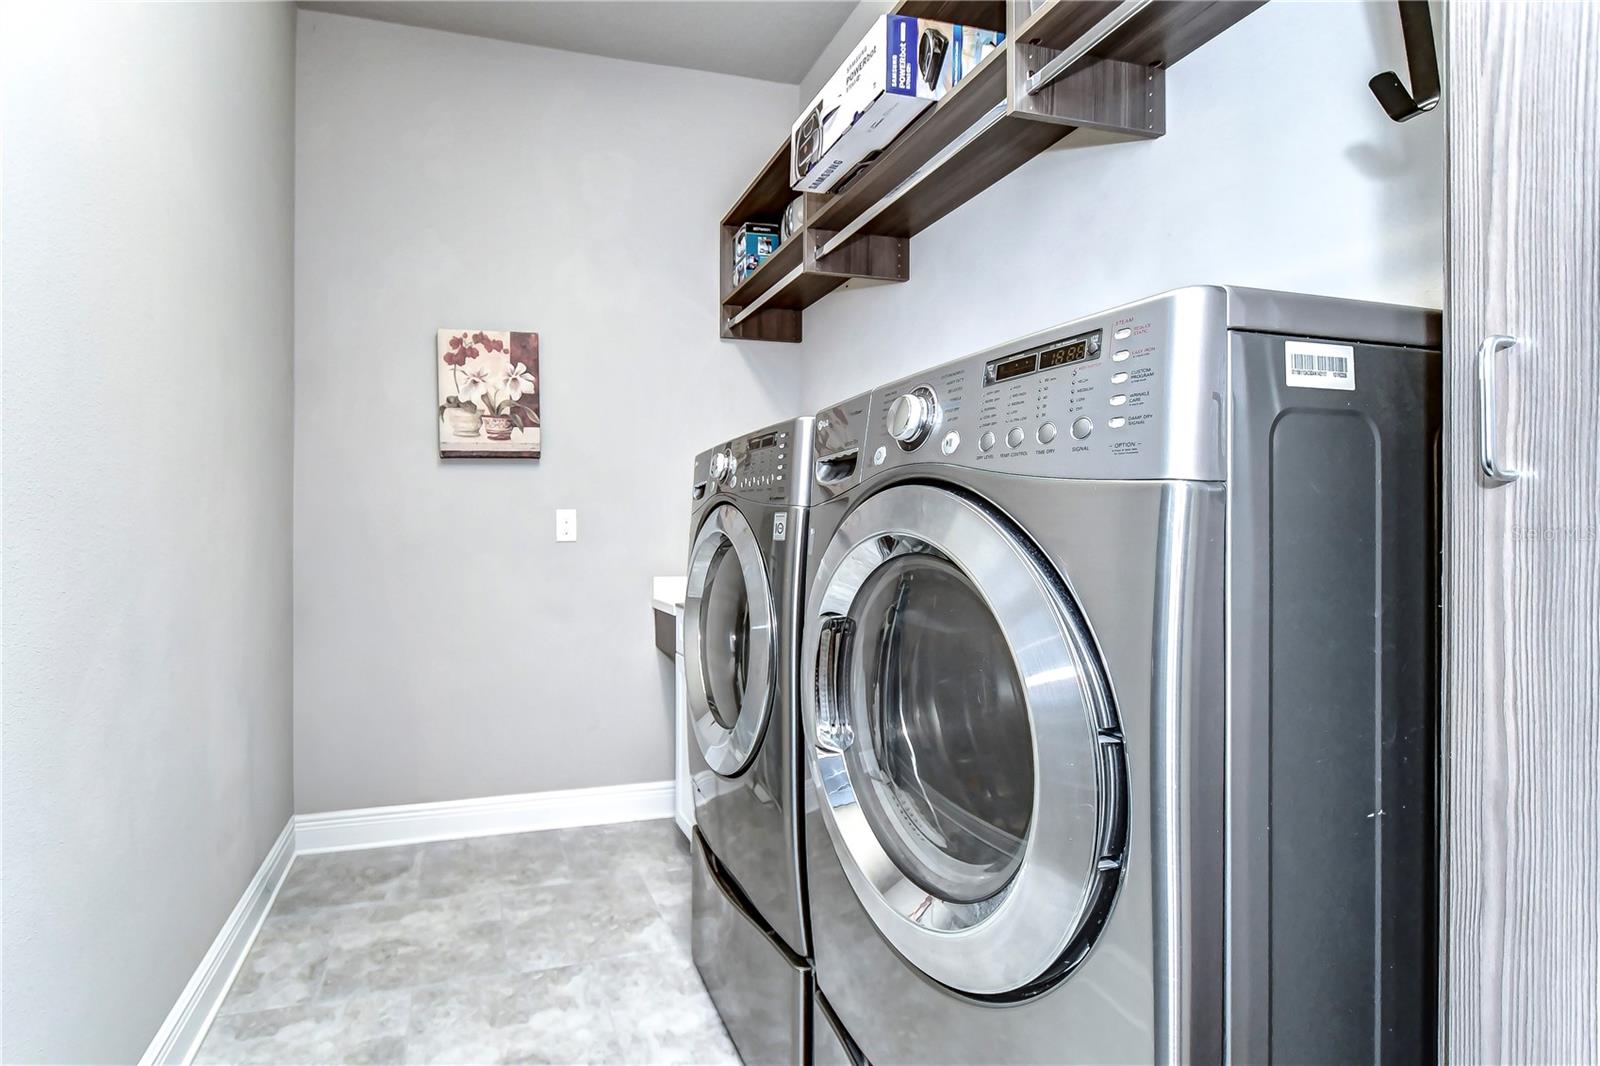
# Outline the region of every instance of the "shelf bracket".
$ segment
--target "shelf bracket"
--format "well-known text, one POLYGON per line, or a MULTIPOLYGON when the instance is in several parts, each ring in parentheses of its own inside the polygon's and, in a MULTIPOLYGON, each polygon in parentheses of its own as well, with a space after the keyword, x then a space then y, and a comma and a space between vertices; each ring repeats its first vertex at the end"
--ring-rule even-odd
POLYGON ((816 258, 820 260, 836 250, 879 215, 936 172, 947 162, 1003 118, 1007 112, 1007 101, 1001 100, 947 145, 931 157, 882 198, 839 230, 816 250, 816 258))
POLYGON ((1035 95, 1069 70, 1114 32, 1149 6, 1153 0, 1123 0, 1084 34, 1043 67, 1028 78, 1025 87, 1028 95, 1035 95))
POLYGON ((1369 79, 1369 88, 1391 119, 1397 122, 1407 121, 1433 109, 1440 99, 1440 76, 1428 0, 1399 0, 1398 5, 1407 63, 1412 88, 1409 92, 1394 71, 1385 71, 1369 79))

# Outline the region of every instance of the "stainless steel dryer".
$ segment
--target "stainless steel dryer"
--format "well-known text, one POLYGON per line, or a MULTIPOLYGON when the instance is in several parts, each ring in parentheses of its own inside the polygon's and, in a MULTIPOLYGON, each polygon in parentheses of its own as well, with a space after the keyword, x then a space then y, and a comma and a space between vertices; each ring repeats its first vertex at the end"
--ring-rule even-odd
POLYGON ((1436 312, 1241 289, 1196 286, 1120 307, 912 376, 818 413, 801 691, 811 784, 806 838, 818 1014, 872 1063, 1425 1061, 1434 1055, 1435 449, 1440 416, 1436 312))
POLYGON ((801 417, 740 437, 697 456, 692 489, 692 521, 683 627, 690 756, 696 818, 692 940, 695 963, 736 1045, 747 1062, 805 1062, 811 984, 801 840, 801 762, 795 687, 813 420, 801 417))

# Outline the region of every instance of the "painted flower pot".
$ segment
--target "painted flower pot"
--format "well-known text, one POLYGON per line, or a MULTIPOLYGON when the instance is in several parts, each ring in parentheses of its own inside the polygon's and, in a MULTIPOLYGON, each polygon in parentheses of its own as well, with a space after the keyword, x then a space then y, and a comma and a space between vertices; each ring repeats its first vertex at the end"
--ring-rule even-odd
POLYGON ((475 408, 454 407, 445 409, 444 416, 454 437, 471 439, 479 437, 483 420, 481 412, 475 408))
POLYGON ((509 441, 514 424, 512 418, 506 415, 488 415, 483 417, 483 423, 488 439, 496 441, 509 441))

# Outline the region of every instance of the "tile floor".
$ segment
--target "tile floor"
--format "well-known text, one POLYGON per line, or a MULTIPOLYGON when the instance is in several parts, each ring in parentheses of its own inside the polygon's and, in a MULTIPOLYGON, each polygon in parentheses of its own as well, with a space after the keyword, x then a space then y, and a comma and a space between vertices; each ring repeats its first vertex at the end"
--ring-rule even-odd
POLYGON ((690 960, 691 866, 685 839, 670 820, 298 857, 198 1054, 198 1063, 736 1063, 740 1062, 690 960))

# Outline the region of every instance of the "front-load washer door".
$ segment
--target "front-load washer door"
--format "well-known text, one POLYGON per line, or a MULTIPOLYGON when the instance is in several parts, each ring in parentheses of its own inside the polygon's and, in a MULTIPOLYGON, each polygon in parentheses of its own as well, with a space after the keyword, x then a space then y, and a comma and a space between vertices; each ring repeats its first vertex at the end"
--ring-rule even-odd
POLYGON ((847 515, 820 560, 808 617, 804 694, 807 735, 823 818, 854 892, 880 932, 905 959, 935 980, 974 997, 1015 998, 1035 994, 1066 976, 1084 958, 1109 914, 1121 877, 1126 835, 1126 772, 1116 710, 1097 652, 1065 584, 1034 546, 996 510, 958 491, 907 483, 874 494, 847 515))
POLYGON ((684 613, 685 678, 692 731, 708 765, 719 774, 730 777, 742 773, 753 760, 771 712, 775 629, 772 596, 763 558, 750 524, 736 507, 724 503, 713 510, 701 527, 690 554, 684 613))

